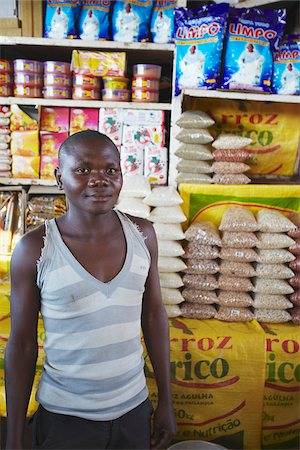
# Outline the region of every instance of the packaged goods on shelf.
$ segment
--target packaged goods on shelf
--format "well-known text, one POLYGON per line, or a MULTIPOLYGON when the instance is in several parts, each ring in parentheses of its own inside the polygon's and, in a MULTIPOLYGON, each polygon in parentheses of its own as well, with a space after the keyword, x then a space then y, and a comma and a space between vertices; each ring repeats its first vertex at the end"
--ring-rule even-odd
POLYGON ((12 162, 10 146, 11 136, 10 125, 10 121, 11 111, 9 106, 0 106, 0 177, 7 178, 11 178, 11 162, 12 162))
POLYGON ((38 122, 23 111, 18 105, 14 104, 11 105, 11 110, 10 127, 11 131, 23 131, 38 130, 38 122))
POLYGON ((136 175, 143 175, 144 161, 144 153, 143 149, 131 144, 122 145, 120 154, 121 160, 121 167, 123 176, 136 175))
POLYGON ((73 71, 80 74, 88 75, 101 76, 101 77, 108 76, 119 76, 124 77, 126 72, 126 52, 94 52, 77 50, 73 50, 72 55, 72 59, 71 66, 73 71))
POLYGON ((154 187, 150 193, 145 197, 144 202, 146 204, 153 207, 161 206, 174 206, 179 205, 183 203, 183 201, 177 191, 171 186, 167 186, 163 187, 154 187))
POLYGON ((41 107, 40 128, 42 131, 59 132, 69 132, 69 122, 70 108, 66 107, 56 107, 41 107))
POLYGON ((40 178, 42 179, 55 180, 55 169, 58 165, 58 156, 42 155, 40 157, 40 178))
POLYGON ((190 110, 182 113, 180 117, 176 122, 176 125, 180 127, 181 128, 187 129, 208 128, 214 124, 215 122, 206 112, 199 110, 190 110))
POLYGON ((69 135, 68 132, 56 132, 40 131, 40 140, 41 146, 40 150, 41 156, 54 156, 54 157, 58 155, 58 151, 63 142, 67 139, 68 135, 69 135))
POLYGON ((124 213, 130 214, 130 215, 147 219, 149 217, 150 213, 150 207, 144 204, 141 198, 130 197, 122 197, 124 198, 120 198, 119 202, 117 203, 116 208, 120 211, 124 213))
POLYGON ((44 27, 44 37, 48 38, 59 39, 73 38, 76 37, 75 22, 77 18, 78 13, 80 9, 79 2, 55 2, 47 1, 46 10, 45 22, 44 27))
POLYGON ((39 178, 40 160, 40 156, 28 156, 12 155, 12 178, 22 178, 37 179, 39 178))
POLYGON ((146 124, 142 125, 130 125, 124 124, 123 128, 122 145, 133 145, 139 148, 145 148, 145 146, 155 146, 164 147, 165 143, 165 125, 152 125, 150 126, 146 124))
POLYGON ((114 101, 118 102, 122 101, 126 102, 130 101, 130 91, 125 89, 114 89, 108 88, 102 90, 102 100, 107 101, 114 101))
POLYGON ((123 123, 123 117, 126 116, 126 112, 121 109, 115 108, 100 108, 99 117, 99 131, 104 134, 108 136, 115 144, 119 149, 122 143, 123 123))
POLYGON ((150 28, 151 33, 152 41, 156 43, 168 43, 174 41, 174 9, 176 5, 176 1, 172 0, 166 0, 165 2, 155 1, 151 17, 150 28))
POLYGON ((66 203, 64 195, 33 195, 29 194, 29 196, 26 207, 25 231, 27 232, 45 223, 45 220, 49 220, 53 218, 58 217, 66 212, 66 203))
POLYGON ((11 151, 12 155, 27 156, 39 156, 39 135, 38 130, 34 130, 30 131, 11 131, 11 151))
POLYGON ((161 125, 161 126, 165 124, 165 114, 163 110, 129 109, 124 109, 123 123, 126 125, 144 125, 146 124, 150 126, 155 125, 161 125))
POLYGON ((99 113, 99 109, 89 108, 70 108, 70 135, 80 131, 91 129, 97 131, 98 129, 99 113))
POLYGON ((109 35, 109 19, 110 1, 102 2, 97 2, 89 0, 83 0, 77 23, 78 33, 78 38, 85 40, 89 40, 108 39, 109 35))
POLYGON ((128 88, 129 79, 125 77, 119 77, 105 76, 107 77, 103 77, 103 82, 105 90, 106 89, 118 89, 123 90, 128 88))
POLYGON ((151 189, 149 181, 146 177, 137 175, 137 176, 132 175, 134 176, 124 178, 123 183, 123 185, 120 193, 120 197, 129 197, 140 198, 144 199, 146 197, 151 193, 151 189))
POLYGON ((168 162, 168 153, 167 148, 158 146, 146 146, 144 152, 145 150, 144 161, 144 175, 149 178, 150 182, 154 184, 167 184, 168 162))
MULTIPOLYGON (((3 190, 0 194, 0 253, 10 253, 13 249, 17 242, 21 236, 23 231, 22 210, 21 192, 3 192, 3 190)), ((2 269, 2 263, 1 266, 2 269)))
POLYGON ((111 22, 112 28, 112 37, 114 41, 131 43, 132 42, 144 42, 149 40, 149 31, 150 19, 153 5, 152 1, 147 0, 143 0, 138 3, 129 3, 125 0, 116 0, 114 4, 111 22))
POLYGON ((278 50, 275 51, 274 56, 274 66, 272 86, 273 86, 273 92, 277 94, 292 95, 300 95, 300 83, 299 79, 300 75, 300 56, 299 51, 300 35, 287 35, 280 44, 278 50))

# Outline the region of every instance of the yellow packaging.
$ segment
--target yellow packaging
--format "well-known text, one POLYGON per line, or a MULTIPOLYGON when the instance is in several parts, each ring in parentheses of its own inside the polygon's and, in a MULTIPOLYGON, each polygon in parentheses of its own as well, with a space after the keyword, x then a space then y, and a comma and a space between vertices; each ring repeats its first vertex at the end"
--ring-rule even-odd
POLYGON ((73 50, 72 54, 72 58, 71 65, 73 71, 80 74, 88 75, 101 76, 101 77, 108 76, 124 77, 126 70, 126 52, 93 52, 89 51, 73 50))
POLYGON ((12 174, 13 178, 24 178, 37 179, 39 178, 40 158, 39 156, 34 157, 14 155, 12 158, 12 174))
POLYGON ((37 130, 31 131, 13 131, 11 134, 11 151, 12 155, 29 156, 35 156, 39 155, 39 134, 37 130))
POLYGON ((12 113, 10 119, 10 127, 11 131, 23 131, 38 130, 38 125, 37 121, 33 119, 21 109, 20 109, 18 105, 12 104, 11 107, 11 111, 12 113))

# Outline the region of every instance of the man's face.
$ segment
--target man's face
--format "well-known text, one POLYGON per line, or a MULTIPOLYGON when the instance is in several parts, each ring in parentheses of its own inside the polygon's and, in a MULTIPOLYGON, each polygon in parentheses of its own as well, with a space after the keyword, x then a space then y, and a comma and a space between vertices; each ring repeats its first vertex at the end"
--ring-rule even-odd
POLYGON ((125 11, 128 13, 132 12, 131 11, 131 5, 129 4, 127 4, 125 8, 125 11))
POLYGON ((289 63, 287 67, 288 70, 291 71, 292 71, 293 67, 291 63, 289 63))
POLYGON ((247 46, 247 50, 251 53, 253 52, 254 48, 252 44, 248 44, 247 46))
POLYGON ((191 54, 194 54, 196 49, 195 45, 194 47, 193 45, 190 49, 191 54))

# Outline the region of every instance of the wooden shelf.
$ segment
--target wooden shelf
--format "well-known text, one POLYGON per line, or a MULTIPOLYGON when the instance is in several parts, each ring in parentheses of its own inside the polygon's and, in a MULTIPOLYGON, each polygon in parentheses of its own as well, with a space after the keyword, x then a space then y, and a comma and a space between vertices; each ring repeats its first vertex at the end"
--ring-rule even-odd
POLYGON ((280 1, 283 2, 288 1, 290 0, 247 0, 243 1, 240 1, 239 3, 232 5, 233 7, 238 8, 244 7, 248 8, 262 6, 271 6, 272 3, 276 3, 280 1))
POLYGON ((0 185, 11 186, 33 185, 40 186, 56 186, 56 180, 33 179, 26 178, 0 178, 0 185))
POLYGON ((183 89, 183 94, 188 96, 202 98, 200 97, 207 98, 232 99, 241 100, 248 100, 269 102, 286 103, 293 103, 300 104, 300 96, 286 95, 268 94, 244 92, 237 92, 221 90, 212 90, 190 89, 183 89))

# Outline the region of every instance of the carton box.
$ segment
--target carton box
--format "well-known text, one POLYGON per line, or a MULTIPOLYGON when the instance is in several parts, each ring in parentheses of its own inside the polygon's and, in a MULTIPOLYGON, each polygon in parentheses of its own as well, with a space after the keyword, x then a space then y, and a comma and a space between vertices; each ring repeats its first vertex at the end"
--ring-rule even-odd
POLYGON ((39 156, 39 134, 37 130, 31 131, 15 131, 11 132, 11 155, 30 156, 39 156))
POLYGON ((99 119, 99 131, 107 136, 114 142, 117 147, 120 147, 122 142, 123 124, 123 119, 124 113, 122 109, 116 108, 100 108, 99 119))
POLYGON ((63 142, 67 139, 68 135, 68 132, 64 132, 58 133, 42 131, 40 133, 41 151, 41 155, 43 156, 47 155, 48 156, 57 156, 58 154, 59 149, 63 142))
POLYGON ((39 177, 40 157, 38 156, 31 157, 27 156, 13 155, 12 160, 12 178, 23 178, 38 179, 39 177))
POLYGON ((151 125, 163 125, 165 121, 165 114, 163 110, 146 110, 140 109, 142 110, 136 109, 138 110, 130 109, 124 109, 124 124, 131 125, 135 125, 139 124, 146 125, 144 124, 151 125))
POLYGON ((40 178, 43 179, 49 179, 54 180, 55 178, 55 172, 54 174, 55 169, 58 165, 58 156, 56 155, 57 156, 42 155, 40 159, 40 178))
POLYGON ((40 128, 42 131, 61 132, 65 132, 69 131, 69 112, 70 112, 68 107, 41 107, 41 113, 40 128))
POLYGON ((143 149, 134 146, 126 145, 122 145, 121 148, 121 168, 123 176, 138 175, 143 175, 144 154, 143 149))
POLYGON ((164 147, 165 141, 165 129, 164 125, 123 125, 123 131, 122 144, 126 146, 135 146, 143 149, 147 146, 153 146, 164 147))
POLYGON ((91 129, 97 131, 98 129, 99 113, 99 109, 87 108, 70 108, 70 135, 80 131, 91 129))
POLYGON ((167 175, 168 159, 168 155, 167 148, 164 147, 152 146, 145 147, 144 162, 144 176, 148 178, 151 184, 158 184, 163 185, 167 183, 167 175))

